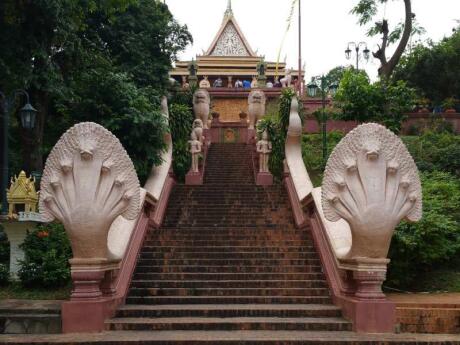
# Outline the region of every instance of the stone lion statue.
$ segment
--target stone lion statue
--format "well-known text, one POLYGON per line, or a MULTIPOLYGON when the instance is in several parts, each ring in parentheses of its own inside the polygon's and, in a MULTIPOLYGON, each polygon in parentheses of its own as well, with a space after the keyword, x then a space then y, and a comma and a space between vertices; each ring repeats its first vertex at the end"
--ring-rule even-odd
POLYGON ((288 69, 286 72, 286 76, 280 80, 281 83, 283 88, 288 87, 290 87, 292 82, 292 69, 288 69))
POLYGON ((203 89, 199 89, 194 93, 193 98, 193 109, 195 114, 195 118, 203 121, 204 129, 208 129, 208 119, 210 111, 210 97, 207 91, 203 89))
POLYGON ((248 98, 249 112, 249 129, 254 129, 256 121, 261 119, 265 115, 265 111, 266 97, 263 91, 259 90, 255 90, 250 93, 248 98))

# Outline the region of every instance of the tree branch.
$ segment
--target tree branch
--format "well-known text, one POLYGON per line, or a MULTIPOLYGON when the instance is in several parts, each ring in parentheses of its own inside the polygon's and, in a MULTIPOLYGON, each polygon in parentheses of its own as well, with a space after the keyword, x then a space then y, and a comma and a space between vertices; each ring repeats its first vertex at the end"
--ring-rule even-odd
MULTIPOLYGON (((405 20, 404 31, 401 39, 399 44, 390 60, 388 62, 380 60, 382 64, 379 70, 379 76, 384 79, 389 79, 391 75, 398 63, 409 41, 412 31, 412 22, 413 18, 411 6, 411 0, 404 0, 405 6, 405 14, 406 12, 405 20)), ((385 50, 384 45, 381 49, 385 50)), ((387 34, 387 41, 388 39, 388 32, 387 34)), ((388 31, 388 25, 387 28, 388 31)))

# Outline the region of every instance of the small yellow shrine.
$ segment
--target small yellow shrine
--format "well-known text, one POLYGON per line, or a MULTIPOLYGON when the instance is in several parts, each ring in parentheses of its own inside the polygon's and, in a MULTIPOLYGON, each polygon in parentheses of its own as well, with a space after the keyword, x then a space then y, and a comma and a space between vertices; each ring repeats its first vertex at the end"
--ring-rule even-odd
POLYGON ((27 177, 25 172, 21 171, 19 175, 11 179, 11 183, 10 187, 7 191, 7 200, 9 205, 9 209, 8 218, 13 219, 17 219, 19 211, 24 211, 25 213, 36 212, 37 210, 37 205, 39 197, 35 187, 35 178, 30 177, 30 178, 27 177), (20 205, 22 209, 18 209, 20 205))

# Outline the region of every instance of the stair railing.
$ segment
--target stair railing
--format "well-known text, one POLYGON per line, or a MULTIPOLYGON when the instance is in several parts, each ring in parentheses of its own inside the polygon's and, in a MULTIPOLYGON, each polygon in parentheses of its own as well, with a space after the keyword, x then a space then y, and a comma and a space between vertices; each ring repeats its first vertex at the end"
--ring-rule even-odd
MULTIPOLYGON (((394 333, 395 323, 395 305, 387 299, 381 291, 381 285, 385 279, 386 267, 389 261, 386 257, 392 232, 402 216, 402 212, 412 207, 412 211, 405 213, 407 219, 416 221, 421 215, 421 194, 420 183, 415 165, 399 138, 381 126, 374 124, 363 125, 351 133, 344 139, 340 149, 331 156, 325 176, 326 185, 321 188, 314 188, 302 158, 301 145, 301 138, 303 131, 301 120, 298 111, 298 100, 294 98, 291 105, 290 120, 285 149, 286 160, 284 181, 292 207, 296 226, 310 231, 322 264, 323 270, 330 288, 333 302, 342 308, 345 317, 353 322, 354 331, 369 333, 394 333), (407 193, 406 208, 397 209, 398 217, 391 225, 387 226, 386 244, 381 245, 382 240, 374 238, 378 232, 373 230, 380 225, 368 221, 364 230, 366 237, 362 235, 348 224, 355 224, 356 217, 365 218, 360 209, 346 220, 339 214, 349 215, 341 206, 342 198, 349 196, 349 190, 356 195, 363 192, 356 190, 362 186, 355 183, 353 179, 367 177, 357 175, 358 171, 366 176, 366 169, 374 169, 368 178, 371 187, 376 184, 373 176, 399 176, 398 170, 400 165, 405 167, 406 175, 410 176, 411 188, 409 182, 401 181, 400 187, 412 189, 412 194, 407 193), (383 153, 387 148, 374 149, 376 141, 368 138, 386 138, 388 147, 397 148, 397 155, 403 155, 405 160, 398 165, 395 159, 386 162, 383 153), (379 251, 382 246, 387 246, 374 259, 373 254, 365 253, 370 257, 359 257, 359 250, 364 251, 369 247, 379 251), (367 153, 358 152, 358 157, 355 162, 351 150, 361 145, 367 153), (341 163, 343 167, 349 166, 342 172, 338 171, 341 163), (350 162, 336 163, 350 157, 350 162), (335 189, 336 195, 326 195, 335 189), (328 209, 326 215, 323 209, 324 204, 328 209), (338 211, 335 211, 336 202, 338 211), (345 174, 343 178, 340 173, 345 174)), ((377 188, 367 199, 385 199, 390 193, 377 188)), ((355 202, 348 197, 345 201, 355 202)), ((389 217, 397 218, 390 213, 389 217)))
MULTIPOLYGON (((117 307, 124 303, 141 249, 149 227, 160 227, 174 182, 170 173, 172 158, 172 139, 168 133, 165 137, 167 148, 162 156, 163 163, 153 169, 144 188, 140 188, 132 163, 117 138, 101 126, 93 123, 84 123, 75 126, 63 135, 48 158, 42 181, 42 190, 40 204, 40 211, 45 220, 51 221, 56 218, 64 224, 72 245, 73 257, 70 261, 73 287, 70 299, 62 304, 62 328, 64 333, 85 332, 102 332, 105 328, 105 320, 115 315, 117 307)), ((168 118, 167 103, 165 97, 162 102, 163 115, 168 118)))

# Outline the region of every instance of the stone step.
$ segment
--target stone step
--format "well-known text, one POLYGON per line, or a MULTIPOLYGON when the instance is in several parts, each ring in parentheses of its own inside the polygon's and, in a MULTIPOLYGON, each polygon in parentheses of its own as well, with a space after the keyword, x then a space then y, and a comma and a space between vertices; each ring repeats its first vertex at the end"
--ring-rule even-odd
POLYGON ((269 296, 306 296, 310 297, 315 296, 329 296, 329 288, 245 288, 218 288, 220 289, 203 287, 197 288, 139 288, 131 286, 129 293, 129 297, 138 296, 208 296, 258 296, 262 297, 269 296))
POLYGON ((208 317, 203 318, 197 317, 186 317, 182 318, 114 318, 106 323, 108 330, 129 331, 155 331, 188 330, 257 330, 288 330, 292 331, 296 330, 301 331, 351 331, 351 324, 343 319, 339 318, 281 318, 259 317, 216 318, 208 317))
MULTIPOLYGON (((214 260, 230 260, 234 259, 243 260, 263 259, 278 260, 285 260, 289 259, 296 260, 317 260, 317 253, 281 252, 228 252, 224 253, 212 252, 155 252, 148 251, 148 252, 143 251, 140 255, 140 259, 153 260, 192 260, 190 259, 199 260, 205 259, 214 260)), ((317 264, 317 261, 313 262, 317 264)))
POLYGON ((128 296, 126 300, 127 304, 167 305, 172 304, 323 304, 332 305, 332 298, 328 296, 262 296, 258 295, 252 296, 151 296, 147 295, 145 296, 128 296))
POLYGON ((126 305, 118 309, 116 317, 207 317, 219 318, 232 317, 339 317, 341 314, 340 308, 330 305, 317 305, 311 304, 301 305, 285 304, 287 305, 277 304, 252 304, 214 305, 210 304, 208 305, 126 305))
POLYGON ((182 280, 146 280, 134 279, 131 284, 132 288, 145 289, 228 289, 232 288, 237 289, 253 289, 257 288, 264 289, 279 289, 283 288, 287 289, 300 288, 326 288, 327 284, 325 280, 202 280, 200 281, 196 280, 192 281, 182 280))
POLYGON ((250 246, 226 246, 228 245, 215 246, 152 246, 145 245, 142 249, 142 253, 172 253, 176 254, 181 253, 187 254, 191 253, 200 254, 221 254, 225 253, 234 254, 241 254, 246 253, 257 254, 268 253, 272 254, 276 253, 289 254, 309 254, 317 255, 315 251, 310 248, 310 250, 299 246, 272 246, 262 246, 258 247, 250 246))
POLYGON ((217 281, 226 280, 283 280, 287 281, 296 280, 321 280, 325 279, 323 273, 218 273, 220 274, 212 273, 137 273, 133 276, 133 280, 177 280, 191 281, 198 280, 208 280, 212 279, 217 281))
POLYGON ((300 247, 306 251, 312 251, 314 248, 310 239, 300 239, 294 240, 294 239, 283 241, 277 239, 267 240, 257 239, 249 237, 250 238, 242 238, 238 240, 234 240, 223 237, 219 238, 214 237, 204 238, 200 236, 197 240, 192 237, 184 238, 177 236, 177 238, 172 238, 164 235, 157 237, 151 237, 145 241, 143 249, 155 251, 158 247, 185 248, 218 247, 238 247, 245 246, 256 249, 272 248, 283 247, 281 248, 292 247, 300 247))
POLYGON ((163 264, 157 265, 147 265, 143 266, 138 264, 136 268, 136 273, 321 273, 323 268, 319 265, 311 265, 307 266, 303 265, 298 265, 281 266, 279 265, 273 266, 255 265, 257 266, 249 265, 244 266, 214 265, 170 265, 172 264, 164 265, 163 264))
POLYGON ((279 246, 282 244, 277 242, 278 246, 268 246, 267 243, 261 243, 257 246, 234 246, 224 242, 214 246, 208 244, 200 246, 196 245, 188 246, 172 245, 168 246, 162 245, 151 246, 147 245, 143 247, 149 251, 164 253, 177 252, 191 253, 195 252, 206 253, 236 253, 234 252, 243 253, 316 253, 313 248, 314 248, 311 244, 304 247, 302 246, 279 246))
POLYGON ((141 266, 156 266, 165 265, 184 266, 188 265, 193 266, 197 265, 200 266, 208 266, 212 265, 219 266, 282 266, 302 265, 307 266, 309 265, 320 266, 320 259, 283 259, 285 258, 277 259, 246 259, 242 258, 222 259, 169 259, 165 258, 163 259, 140 259, 137 263, 141 266))
POLYGON ((230 227, 186 227, 164 227, 156 231, 154 230, 150 231, 146 239, 154 239, 163 236, 168 236, 173 240, 177 239, 190 240, 190 239, 203 240, 213 239, 220 240, 230 240, 237 241, 254 239, 263 241, 264 240, 269 240, 284 241, 303 239, 311 239, 310 234, 303 231, 296 230, 288 227, 281 228, 274 226, 264 230, 258 230, 254 228, 237 229, 230 227))

